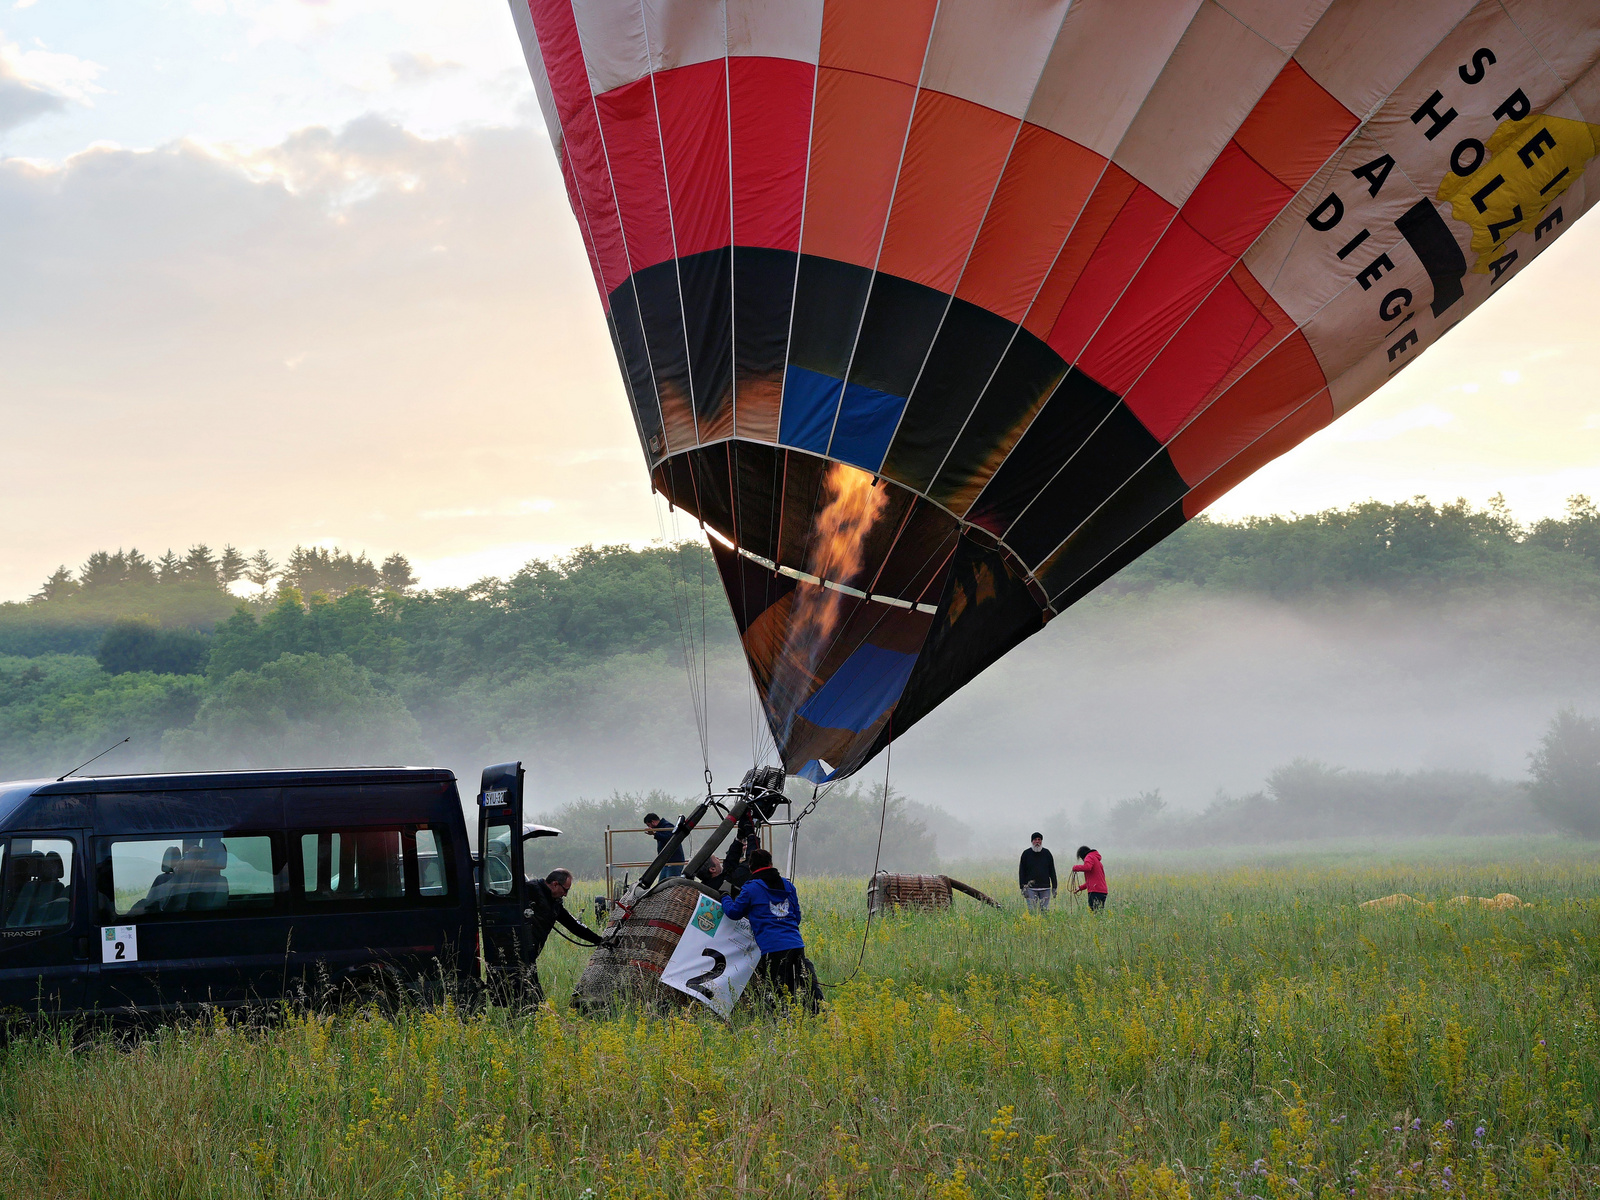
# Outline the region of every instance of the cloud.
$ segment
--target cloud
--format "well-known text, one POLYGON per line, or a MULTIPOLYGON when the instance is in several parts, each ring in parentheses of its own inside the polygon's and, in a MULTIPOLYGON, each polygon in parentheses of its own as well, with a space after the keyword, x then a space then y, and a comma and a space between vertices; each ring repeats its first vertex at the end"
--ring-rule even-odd
POLYGON ((100 65, 72 55, 54 53, 41 49, 24 51, 17 44, 0 40, 0 135, 43 116, 67 110, 70 103, 90 104, 92 95, 104 91, 94 81, 104 71, 100 65))
POLYGON ((460 62, 438 59, 429 54, 405 51, 391 54, 388 59, 388 65, 395 83, 402 86, 418 86, 426 84, 441 76, 457 73, 465 69, 460 62))
POLYGON ((103 545, 207 542, 285 548, 312 530, 339 529, 342 544, 405 552, 414 562, 504 561, 498 546, 647 540, 657 532, 647 480, 604 318, 549 143, 535 128, 482 127, 426 139, 391 121, 368 116, 338 128, 308 127, 265 149, 180 142, 143 152, 101 145, 54 164, 0 159, 0 390, 6 397, 8 446, 26 451, 0 482, 0 511, 7 513, 7 552, 0 560, 0 598, 27 594, 62 559, 78 561, 103 545), (67 450, 82 485, 63 491, 49 449, 67 450))
POLYGON ((25 50, 15 43, 0 40, 0 86, 8 84, 12 87, 46 95, 60 102, 92 103, 92 96, 106 90, 95 82, 105 71, 98 63, 69 54, 57 53, 41 48, 25 50))
POLYGON ((71 102, 88 104, 93 94, 104 91, 93 82, 104 70, 98 64, 72 55, 54 53, 41 49, 25 51, 15 43, 0 40, 0 133, 5 133, 41 116, 65 110, 71 102))
POLYGON ((1330 435, 1334 440, 1349 442, 1378 442, 1387 441, 1414 430, 1443 427, 1456 420, 1455 414, 1433 405, 1424 405, 1375 422, 1348 429, 1337 425, 1330 435))
POLYGON ((48 113, 63 111, 67 107, 65 97, 17 78, 11 71, 11 64, 0 57, 0 133, 6 132, 48 113))

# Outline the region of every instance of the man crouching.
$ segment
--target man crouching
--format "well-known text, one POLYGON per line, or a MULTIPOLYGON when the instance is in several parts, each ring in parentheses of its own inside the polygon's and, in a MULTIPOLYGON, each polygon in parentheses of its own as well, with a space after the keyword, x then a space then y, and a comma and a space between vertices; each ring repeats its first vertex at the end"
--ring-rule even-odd
POLYGON ((800 932, 801 910, 795 886, 775 869, 770 851, 756 848, 747 860, 753 874, 736 896, 722 898, 723 911, 730 917, 747 919, 761 954, 754 980, 762 995, 772 1002, 786 1004, 798 998, 809 1012, 816 1012, 820 997, 800 932))

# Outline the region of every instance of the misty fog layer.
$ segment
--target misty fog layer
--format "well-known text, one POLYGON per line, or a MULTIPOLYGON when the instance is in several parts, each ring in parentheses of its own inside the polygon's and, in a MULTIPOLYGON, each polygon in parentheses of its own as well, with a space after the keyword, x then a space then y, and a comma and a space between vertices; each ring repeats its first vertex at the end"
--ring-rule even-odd
MULTIPOLYGON (((1355 769, 1455 768, 1517 779, 1552 712, 1566 705, 1600 712, 1600 653, 1579 615, 1538 597, 1399 598, 1378 592, 1288 602, 1174 586, 1143 595, 1094 597, 1066 612, 897 740, 889 768, 895 790, 983 827, 1004 826, 1010 839, 1049 814, 1156 790, 1175 808, 1201 807, 1220 790, 1238 795, 1259 789, 1271 770, 1301 756, 1355 769)), ((701 751, 680 650, 674 644, 647 654, 619 655, 580 669, 446 689, 413 676, 383 687, 331 662, 303 683, 290 659, 235 676, 207 696, 190 728, 170 731, 163 751, 161 725, 183 723, 181 692, 169 691, 142 717, 137 703, 155 687, 149 676, 119 674, 130 722, 146 719, 156 727, 102 764, 106 769, 340 764, 401 760, 450 766, 470 792, 487 763, 520 757, 527 764, 532 802, 549 808, 579 797, 658 789, 683 797, 703 792, 701 751), (296 702, 316 710, 301 718, 296 702)), ((729 640, 704 656, 710 763, 719 786, 734 785, 767 739, 742 658, 729 640)), ((9 762, 6 774, 65 771, 74 761, 9 762)), ((886 765, 881 755, 860 774, 863 782, 880 783, 886 765)))
POLYGON ((1453 768, 1518 778, 1552 713, 1561 706, 1600 710, 1600 652, 1589 629, 1561 608, 1533 598, 1407 599, 1374 592, 1300 603, 1172 590, 1141 596, 1097 598, 1069 610, 897 741, 892 774, 905 793, 971 820, 1008 813, 1039 814, 1158 789, 1175 808, 1204 805, 1220 790, 1232 794, 1258 790, 1271 770, 1299 757, 1365 770, 1453 768))
MULTIPOLYGON (((1096 598, 1070 609, 896 741, 888 768, 894 790, 1013 841, 1053 815, 1157 790, 1176 809, 1200 809, 1221 792, 1236 796, 1260 790, 1273 770, 1299 757, 1364 771, 1453 769, 1518 779, 1553 712, 1565 705, 1600 712, 1600 649, 1563 610, 1535 599, 1420 600, 1359 593, 1332 603, 1295 603, 1172 589, 1147 595, 1096 598)), ((682 667, 664 658, 651 669, 570 697, 558 725, 519 717, 513 698, 501 697, 493 715, 464 706, 422 732, 462 779, 475 779, 485 751, 478 731, 497 728, 493 746, 526 759, 533 796, 553 806, 573 797, 658 789, 686 797, 701 790, 699 744, 682 667)), ((709 727, 712 767, 720 785, 731 785, 751 762, 752 703, 742 661, 726 650, 710 662, 709 727)), ((859 774, 862 782, 881 784, 886 764, 882 754, 859 774)))

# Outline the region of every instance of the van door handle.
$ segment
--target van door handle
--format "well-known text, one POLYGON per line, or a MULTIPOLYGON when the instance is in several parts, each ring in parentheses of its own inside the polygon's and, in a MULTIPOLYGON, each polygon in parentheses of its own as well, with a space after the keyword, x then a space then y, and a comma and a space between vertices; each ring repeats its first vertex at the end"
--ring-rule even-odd
POLYGON ((76 957, 80 959, 88 959, 90 950, 90 939, 86 936, 80 936, 76 942, 76 957))

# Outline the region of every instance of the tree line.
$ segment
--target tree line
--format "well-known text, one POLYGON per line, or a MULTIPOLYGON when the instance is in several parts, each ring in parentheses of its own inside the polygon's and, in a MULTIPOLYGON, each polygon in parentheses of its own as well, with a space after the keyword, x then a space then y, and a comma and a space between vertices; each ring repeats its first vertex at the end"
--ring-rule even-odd
POLYGON ((1399 503, 1368 502, 1306 515, 1253 517, 1232 523, 1197 518, 1148 552, 1107 585, 1109 591, 1127 591, 1163 584, 1181 584, 1291 596, 1356 587, 1392 590, 1469 586, 1511 581, 1564 587, 1576 583, 1590 588, 1600 580, 1600 510, 1589 496, 1575 495, 1568 499, 1564 515, 1524 524, 1516 521, 1499 495, 1480 509, 1461 499, 1439 506, 1422 497, 1399 503))
MULTIPOLYGON (((58 591, 0 607, 0 778, 59 771, 129 733, 143 749, 121 767, 267 765, 288 761, 423 761, 451 754, 478 763, 581 746, 588 752, 662 756, 682 740, 681 611, 706 603, 705 642, 712 666, 742 691, 744 670, 715 567, 705 546, 590 547, 463 588, 420 589, 403 554, 374 563, 364 554, 297 546, 285 561, 201 545, 151 561, 136 550, 98 551, 75 571, 59 570, 58 591)), ((1118 603, 1117 594, 1162 588, 1253 591, 1296 604, 1349 589, 1417 591, 1518 587, 1559 594, 1575 621, 1562 636, 1600 629, 1600 513, 1586 497, 1573 497, 1564 516, 1520 526, 1499 504, 1368 503, 1306 516, 1227 522, 1195 520, 1109 583, 1096 603, 1118 603)), ((1341 811, 1392 830, 1401 808, 1433 832, 1493 832, 1526 818, 1530 800, 1516 785, 1480 777, 1395 779, 1347 772, 1325 778, 1301 770, 1275 777, 1259 795, 1224 799, 1200 817, 1169 813, 1145 796, 1103 815, 1105 826, 1150 843, 1233 839, 1247 832, 1307 830, 1307 813, 1341 811), (1448 812, 1406 799, 1423 793, 1451 800, 1448 812), (1337 797, 1323 806, 1295 796, 1337 797)))
MULTIPOLYGON (((628 744, 639 754, 671 754, 683 718, 679 607, 704 580, 709 618, 705 633, 724 669, 737 665, 736 641, 707 549, 688 545, 644 549, 590 546, 558 560, 533 560, 506 579, 488 578, 468 588, 417 590, 407 565, 394 586, 299 589, 316 578, 292 564, 265 596, 239 598, 204 579, 108 586, 58 599, 0 607, 0 778, 61 770, 126 734, 136 736, 119 769, 165 766, 267 766, 295 762, 493 761, 581 745, 603 754, 628 744)), ((300 560, 347 565, 361 558, 317 550, 300 560)))
POLYGON ((405 555, 395 552, 375 566, 364 552, 354 555, 334 549, 296 546, 280 565, 265 548, 247 557, 229 543, 217 554, 205 543, 196 543, 182 556, 169 549, 159 558, 151 560, 137 549, 93 552, 75 573, 62 563, 29 599, 34 604, 61 602, 78 595, 109 592, 114 589, 195 584, 223 591, 241 580, 266 593, 274 582, 308 595, 320 592, 335 597, 359 588, 405 591, 418 582, 405 555))
MULTIPOLYGON (((1172 583, 1289 595, 1351 586, 1384 588, 1485 583, 1500 578, 1566 580, 1600 576, 1600 509, 1588 495, 1573 495, 1563 516, 1523 524, 1514 519, 1501 496, 1480 509, 1463 500, 1437 505, 1423 497, 1396 503, 1372 501, 1306 515, 1253 517, 1233 523, 1197 517, 1121 572, 1105 589, 1113 593, 1172 583)), ((243 581, 257 590, 245 598, 259 609, 293 590, 303 605, 319 594, 333 600, 355 591, 411 593, 418 581, 406 556, 397 551, 375 564, 366 554, 297 545, 281 564, 264 548, 247 557, 230 543, 218 553, 202 542, 180 555, 170 549, 153 561, 137 550, 96 551, 75 571, 61 564, 27 601, 27 608, 64 615, 71 601, 128 589, 200 587, 222 592, 243 581)), ((438 595, 483 591, 502 581, 486 580, 468 589, 442 589, 438 595)), ((0 604, 0 617, 20 606, 0 604)))

